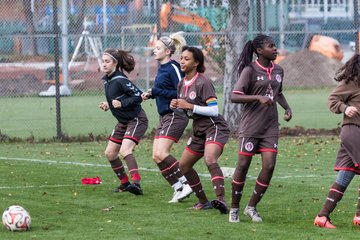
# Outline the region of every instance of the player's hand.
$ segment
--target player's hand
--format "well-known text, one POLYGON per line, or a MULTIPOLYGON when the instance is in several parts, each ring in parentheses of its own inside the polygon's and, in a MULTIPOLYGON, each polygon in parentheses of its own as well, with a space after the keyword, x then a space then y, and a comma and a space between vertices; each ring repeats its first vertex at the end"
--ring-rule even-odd
POLYGON ((258 101, 263 104, 267 105, 271 105, 275 102, 270 98, 265 96, 259 96, 258 101))
POLYGON ((170 103, 170 107, 171 109, 175 109, 178 108, 178 99, 172 99, 170 103))
POLYGON ((352 117, 354 116, 359 112, 357 108, 353 106, 348 106, 345 111, 345 113, 348 117, 352 117))
POLYGON ((104 111, 107 111, 109 108, 108 102, 100 102, 99 107, 101 109, 104 111))
POLYGON ((193 104, 187 102, 186 100, 182 99, 178 99, 178 101, 177 108, 189 110, 193 110, 194 106, 193 104))
POLYGON ((114 108, 121 108, 122 105, 120 101, 118 100, 112 100, 112 104, 114 108))
POLYGON ((290 108, 288 109, 286 109, 284 114, 283 119, 288 122, 289 121, 292 119, 292 112, 290 108))
POLYGON ((141 94, 142 99, 144 100, 148 100, 149 99, 151 95, 147 92, 145 92, 141 94))

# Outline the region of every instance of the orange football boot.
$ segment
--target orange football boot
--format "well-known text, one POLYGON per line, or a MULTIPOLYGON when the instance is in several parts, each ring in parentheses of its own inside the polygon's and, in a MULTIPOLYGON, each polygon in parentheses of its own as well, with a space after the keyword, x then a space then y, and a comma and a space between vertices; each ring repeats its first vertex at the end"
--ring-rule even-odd
POLYGON ((315 220, 314 221, 314 225, 322 228, 327 228, 332 229, 336 228, 336 226, 332 224, 329 218, 325 216, 316 216, 315 220))

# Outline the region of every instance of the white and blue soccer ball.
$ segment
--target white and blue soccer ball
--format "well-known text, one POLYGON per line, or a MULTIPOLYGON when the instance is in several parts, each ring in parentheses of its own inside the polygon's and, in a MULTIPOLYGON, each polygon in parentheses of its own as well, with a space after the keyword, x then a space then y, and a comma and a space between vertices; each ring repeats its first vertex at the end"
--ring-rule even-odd
POLYGON ((16 205, 12 205, 5 210, 2 215, 2 222, 5 227, 6 228, 11 231, 25 231, 30 229, 31 223, 31 218, 28 212, 23 207, 16 205))

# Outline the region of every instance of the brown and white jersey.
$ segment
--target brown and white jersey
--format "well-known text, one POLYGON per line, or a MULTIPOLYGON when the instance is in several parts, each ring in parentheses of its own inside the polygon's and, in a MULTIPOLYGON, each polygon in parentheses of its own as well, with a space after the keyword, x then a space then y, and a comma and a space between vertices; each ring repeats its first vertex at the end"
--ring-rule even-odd
POLYGON ((235 85, 233 93, 237 94, 252 95, 259 95, 266 96, 274 100, 274 104, 270 105, 261 104, 259 101, 244 103, 239 127, 240 137, 247 137, 262 138, 274 136, 279 136, 279 131, 278 114, 276 102, 278 96, 282 91, 282 85, 284 73, 282 68, 278 65, 272 62, 270 67, 265 67, 256 61, 244 68, 239 79, 235 85))
MULTIPOLYGON (((189 82, 185 82, 184 77, 180 82, 178 88, 178 98, 183 99, 192 104, 202 106, 208 106, 208 103, 216 100, 217 99, 214 86, 211 81, 203 75, 198 72, 193 79, 189 82)), ((227 125, 223 117, 220 114, 216 117, 212 117, 201 115, 194 113, 190 110, 186 110, 185 112, 187 116, 197 122, 197 120, 201 120, 201 123, 198 124, 202 126, 207 126, 211 125, 215 123, 224 123, 227 125)))
MULTIPOLYGON (((345 81, 341 81, 335 89, 331 93, 328 98, 328 104, 330 111, 339 114, 345 112, 347 106, 353 106, 360 110, 360 86, 358 86, 356 82, 350 80, 347 84, 345 81)), ((345 114, 343 116, 342 126, 350 124, 356 125, 360 127, 360 115, 358 112, 354 117, 350 117, 345 114)))

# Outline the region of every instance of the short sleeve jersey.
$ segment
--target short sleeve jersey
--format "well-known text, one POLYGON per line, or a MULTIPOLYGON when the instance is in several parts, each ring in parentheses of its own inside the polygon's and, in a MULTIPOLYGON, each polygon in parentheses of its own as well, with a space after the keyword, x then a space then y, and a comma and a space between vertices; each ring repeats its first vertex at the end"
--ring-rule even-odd
MULTIPOLYGON (((186 84, 184 78, 180 81, 178 88, 178 95, 180 99, 184 99, 188 102, 195 105, 203 106, 207 106, 207 101, 212 98, 217 98, 216 96, 215 89, 211 81, 203 75, 199 73, 197 73, 190 83, 186 84)), ((224 121, 222 116, 218 115, 217 117, 210 117, 194 113, 190 110, 184 111, 188 117, 196 121, 201 119, 202 121, 201 125, 206 125, 207 123, 212 124, 212 121, 224 121)))
POLYGON ((259 95, 266 96, 274 100, 274 104, 270 105, 261 104, 259 101, 244 103, 239 127, 239 137, 249 137, 262 138, 275 136, 279 136, 279 131, 278 114, 276 101, 279 94, 282 93, 282 85, 284 73, 282 68, 278 64, 271 63, 271 67, 267 68, 261 65, 256 61, 244 68, 239 79, 235 85, 233 93, 237 94, 252 95, 259 95))

